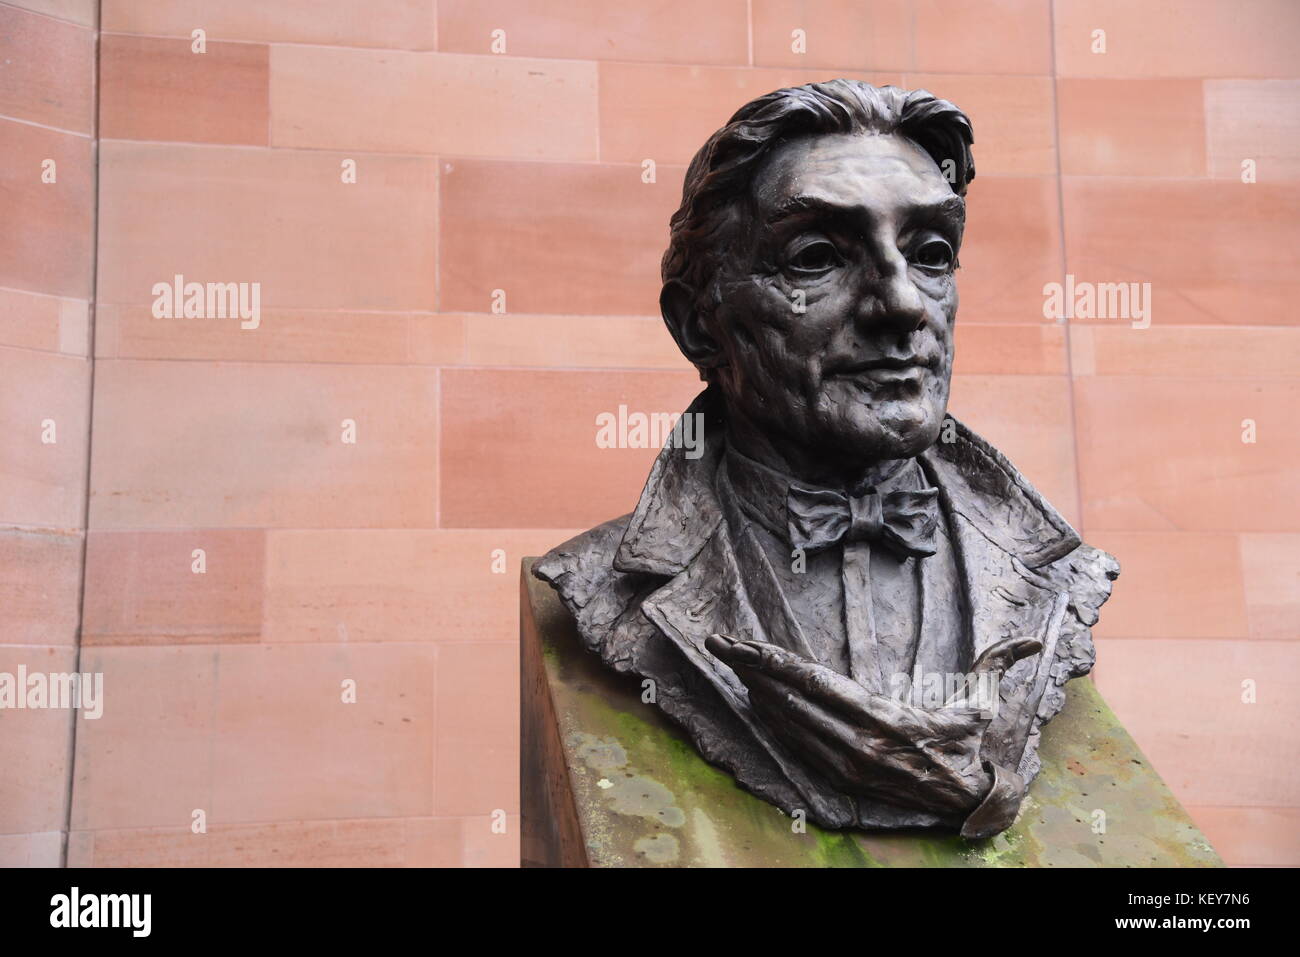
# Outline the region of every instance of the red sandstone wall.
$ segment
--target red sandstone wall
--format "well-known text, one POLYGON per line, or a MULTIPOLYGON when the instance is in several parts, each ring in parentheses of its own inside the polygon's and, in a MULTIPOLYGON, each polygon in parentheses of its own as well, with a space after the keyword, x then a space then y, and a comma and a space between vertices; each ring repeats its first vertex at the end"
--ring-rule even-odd
MULTIPOLYGON (((22 5, 0 4, 0 672, 15 677, 20 669, 65 673, 75 671, 85 522, 91 378, 90 341, 94 276, 95 82, 94 3, 49 0, 22 5)), ((61 861, 71 769, 72 714, 67 710, 5 710, 0 720, 0 865, 52 865, 61 861)))
POLYGON ((67 825, 69 864, 505 864, 517 859, 517 560, 633 506, 654 451, 597 449, 593 421, 602 410, 678 411, 699 387, 656 317, 658 263, 689 155, 744 100, 783 85, 844 75, 933 90, 972 114, 979 176, 970 190, 953 411, 1004 450, 1085 535, 1121 558, 1125 574, 1097 632, 1100 688, 1229 863, 1300 864, 1300 773, 1296 769, 1300 515, 1296 497, 1297 259, 1300 7, 1289 1, 1149 3, 1126 0, 663 0, 659 2, 104 0, 99 26, 99 202, 94 202, 94 3, 87 0, 0 2, 0 111, 6 227, 0 240, 0 559, 6 603, 0 661, 71 661, 76 649, 88 420, 87 319, 95 254, 94 392, 81 669, 104 672, 109 702, 102 720, 80 722, 71 759, 67 716, 26 715, 0 738, 0 759, 25 771, 0 780, 0 863, 55 861, 67 825), (152 318, 153 285, 178 273, 193 281, 261 282, 262 324, 152 318), (1152 322, 1043 318, 1043 285, 1076 281, 1152 283, 1152 322), (58 192, 34 178, 33 161, 61 156, 58 192), (33 442, 45 417, 59 419, 57 448, 33 442), (357 681, 357 703, 339 703, 342 680, 357 681), (208 834, 191 835, 194 810, 206 812, 208 834), (206 53, 191 52, 193 29, 206 30, 206 53), (1258 683, 1257 704, 1241 702, 1246 679, 1258 683), (1242 183, 1242 160, 1255 160, 1257 182, 1242 183), (507 834, 491 832, 493 811, 506 812, 507 834))

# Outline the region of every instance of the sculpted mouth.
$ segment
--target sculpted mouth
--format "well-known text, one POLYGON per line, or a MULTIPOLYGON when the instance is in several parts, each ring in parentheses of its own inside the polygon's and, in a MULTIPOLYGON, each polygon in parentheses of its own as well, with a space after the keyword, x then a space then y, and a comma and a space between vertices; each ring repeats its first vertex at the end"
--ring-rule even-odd
POLYGON ((939 357, 924 357, 917 354, 898 357, 880 357, 868 360, 839 364, 828 370, 828 375, 837 376, 852 376, 880 370, 938 369, 939 357))

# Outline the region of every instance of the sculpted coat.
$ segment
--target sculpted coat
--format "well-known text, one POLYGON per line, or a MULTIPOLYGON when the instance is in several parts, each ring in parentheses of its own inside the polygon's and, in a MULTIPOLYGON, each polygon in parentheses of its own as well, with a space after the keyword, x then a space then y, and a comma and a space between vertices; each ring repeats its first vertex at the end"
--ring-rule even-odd
MULTIPOLYGON (((803 808, 810 819, 826 827, 963 826, 964 820, 839 793, 781 744, 752 712, 746 689, 732 670, 705 649, 705 640, 715 632, 768 641, 766 592, 742 580, 735 536, 714 487, 724 431, 707 390, 686 412, 705 414, 704 453, 693 459, 670 443, 659 455, 635 512, 598 526, 557 547, 534 566, 534 574, 551 583, 574 616, 584 643, 614 670, 654 680, 658 706, 686 729, 704 758, 729 770, 743 786, 791 813, 803 808)), ((940 492, 941 509, 959 544, 960 586, 969 611, 970 645, 975 657, 998 641, 1017 635, 1038 636, 1044 651, 1016 663, 1001 680, 998 716, 985 735, 980 754, 1021 778, 1010 785, 1022 793, 1039 769, 1036 751, 1040 727, 1063 708, 1065 681, 1088 673, 1096 657, 1089 631, 1118 574, 1118 565, 1109 554, 1082 543, 1077 533, 999 452, 957 422, 953 443, 937 443, 919 457, 927 475, 940 492)))

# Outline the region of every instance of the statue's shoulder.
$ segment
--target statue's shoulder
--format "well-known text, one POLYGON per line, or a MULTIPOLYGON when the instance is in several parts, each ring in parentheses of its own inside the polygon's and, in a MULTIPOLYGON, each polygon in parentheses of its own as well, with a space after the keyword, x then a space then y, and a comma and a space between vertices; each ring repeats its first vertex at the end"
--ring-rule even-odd
POLYGON ((587 590, 613 571, 613 557, 632 517, 628 514, 596 526, 558 545, 534 563, 533 574, 560 590, 576 589, 578 593, 587 590))
POLYGON ((644 590, 646 575, 621 571, 615 568, 615 557, 632 517, 628 514, 594 527, 557 546, 537 561, 532 570, 534 576, 549 583, 584 629, 615 620, 626 611, 636 596, 644 590))

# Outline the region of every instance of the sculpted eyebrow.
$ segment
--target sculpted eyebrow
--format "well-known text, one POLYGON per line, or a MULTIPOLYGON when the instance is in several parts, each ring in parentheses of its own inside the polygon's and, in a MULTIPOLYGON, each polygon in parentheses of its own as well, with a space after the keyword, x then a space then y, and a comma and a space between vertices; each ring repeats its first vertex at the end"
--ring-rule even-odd
MULTIPOLYGON (((775 226, 788 219, 811 213, 819 213, 828 217, 845 218, 855 218, 870 213, 866 208, 855 206, 842 206, 814 196, 798 195, 783 201, 766 219, 766 226, 775 226)), ((965 204, 963 198, 953 195, 937 203, 920 205, 912 208, 909 212, 910 218, 927 221, 944 220, 958 226, 964 222, 965 204)))
POLYGON ((860 207, 846 207, 831 203, 821 198, 805 195, 797 195, 782 202, 767 218, 766 223, 770 226, 778 224, 784 220, 809 213, 819 213, 830 216, 842 217, 853 215, 861 211, 860 207))
POLYGON ((917 219, 936 220, 945 220, 955 225, 960 225, 964 223, 965 211, 965 201, 961 198, 954 195, 934 204, 930 204, 914 207, 912 211, 912 216, 917 219))

